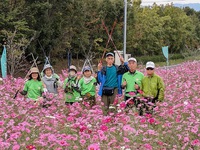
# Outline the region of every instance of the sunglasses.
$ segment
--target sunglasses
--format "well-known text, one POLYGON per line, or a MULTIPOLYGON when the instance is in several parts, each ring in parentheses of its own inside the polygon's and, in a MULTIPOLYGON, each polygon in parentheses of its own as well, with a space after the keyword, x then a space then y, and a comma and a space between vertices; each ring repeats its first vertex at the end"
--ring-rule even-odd
POLYGON ((146 68, 146 70, 154 70, 154 68, 146 68))

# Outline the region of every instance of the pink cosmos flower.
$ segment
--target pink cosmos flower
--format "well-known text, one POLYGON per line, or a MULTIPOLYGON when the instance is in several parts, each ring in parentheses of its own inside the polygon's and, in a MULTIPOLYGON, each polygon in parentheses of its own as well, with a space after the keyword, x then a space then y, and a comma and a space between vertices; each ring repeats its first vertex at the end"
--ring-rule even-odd
POLYGON ((0 121, 0 126, 4 125, 4 121, 0 121))
POLYGON ((118 99, 115 99, 113 104, 116 105, 118 104, 118 99))
POLYGON ((107 138, 102 130, 98 130, 99 139, 102 141, 105 140, 107 140, 107 138))
POLYGON ((84 126, 83 125, 80 129, 80 132, 82 132, 88 128, 84 126))
POLYGON ((107 131, 108 129, 109 128, 105 125, 103 125, 100 127, 102 131, 107 131))
POLYGON ((184 137, 184 140, 182 141, 186 142, 184 143, 189 142, 189 137, 184 137))
POLYGON ((198 132, 198 125, 194 126, 191 130, 191 132, 196 133, 198 132))
POLYGON ((157 143, 161 146, 163 146, 163 142, 159 141, 157 143))
POLYGON ((120 104, 120 108, 123 109, 127 106, 126 105, 125 102, 121 102, 120 104))
POLYGON ((200 109, 196 109, 196 111, 199 115, 200 113, 200 109))
POLYGON ((7 115, 2 116, 5 118, 3 119, 8 119, 10 117, 7 115))
POLYGON ((180 118, 176 118, 176 122, 179 123, 180 122, 180 118))
POLYGON ((88 150, 100 150, 99 144, 95 143, 92 144, 88 146, 88 150))
POLYGON ((154 124, 155 123, 155 119, 153 118, 151 118, 147 121, 151 124, 154 124))
POLYGON ((131 99, 130 99, 126 101, 126 104, 131 105, 135 104, 133 103, 135 102, 131 99))
POLYGON ((92 137, 93 141, 97 141, 99 139, 97 135, 93 135, 93 139, 92 137))
POLYGON ((62 140, 60 141, 59 142, 60 146, 69 146, 69 145, 66 141, 62 140))
POLYGON ((85 145, 86 141, 87 140, 81 139, 80 142, 81 145, 85 145))
POLYGON ((14 145, 13 147, 13 150, 20 150, 20 145, 16 144, 18 145, 14 145))
POLYGON ((68 118, 67 116, 67 121, 69 122, 73 122, 74 121, 74 117, 73 116, 69 116, 68 118))
POLYGON ((142 124, 146 122, 146 120, 147 119, 143 118, 140 120, 140 124, 141 122, 142 124))
POLYGON ((152 150, 152 146, 149 144, 144 144, 145 149, 148 150, 152 150))
POLYGON ((124 137, 123 138, 123 139, 125 143, 130 142, 130 140, 128 138, 124 137))
POLYGON ((141 90, 136 90, 141 94, 143 94, 143 91, 141 90))
POLYGON ((110 117, 107 118, 102 120, 102 123, 107 123, 111 122, 112 118, 110 117))
POLYGON ((192 141, 191 144, 191 145, 195 146, 199 146, 200 144, 200 143, 199 139, 196 139, 192 141))
POLYGON ((167 107, 169 105, 167 104, 169 103, 165 102, 161 105, 167 107))
POLYGON ((136 95, 135 92, 129 92, 130 97, 131 96, 135 96, 136 95))
POLYGON ((25 147, 29 150, 34 150, 36 147, 32 145, 29 145, 25 147))
POLYGON ((123 130, 128 132, 128 131, 132 130, 132 126, 131 128, 130 125, 125 125, 124 127, 123 125, 123 130))

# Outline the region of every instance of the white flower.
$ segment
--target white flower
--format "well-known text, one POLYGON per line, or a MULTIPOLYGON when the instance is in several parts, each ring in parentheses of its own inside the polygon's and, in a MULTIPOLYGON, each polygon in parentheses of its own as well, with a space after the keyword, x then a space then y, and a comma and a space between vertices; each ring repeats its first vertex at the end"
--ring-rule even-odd
POLYGON ((47 116, 45 117, 55 119, 55 117, 53 116, 47 116))
POLYGON ((187 105, 189 103, 186 101, 184 101, 184 105, 187 105))
POLYGON ((90 128, 93 126, 90 124, 88 124, 87 127, 90 128))

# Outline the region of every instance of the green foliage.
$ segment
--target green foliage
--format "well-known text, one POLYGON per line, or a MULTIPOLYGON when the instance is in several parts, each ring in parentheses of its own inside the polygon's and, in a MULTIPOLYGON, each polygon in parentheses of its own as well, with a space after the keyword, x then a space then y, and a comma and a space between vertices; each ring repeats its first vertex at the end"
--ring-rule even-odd
MULTIPOLYGON (((166 62, 166 58, 162 55, 155 55, 153 56, 146 56, 136 57, 139 64, 143 64, 143 65, 147 63, 145 62, 151 61, 156 62, 154 63, 159 62, 166 62)), ((168 60, 183 59, 184 59, 184 56, 181 54, 172 54, 172 56, 169 55, 170 59, 168 60)))
MULTIPOLYGON (((31 52, 39 56, 39 60, 44 60, 43 48, 47 56, 51 56, 52 59, 58 59, 65 58, 68 50, 72 50, 73 57, 80 58, 84 58, 92 51, 95 58, 101 56, 105 48, 108 39, 108 35, 102 25, 102 19, 110 32, 115 20, 117 23, 113 33, 112 38, 118 50, 123 49, 123 30, 124 2, 121 0, 69 0, 65 1, 59 0, 28 0, 30 1, 22 0, 13 1, 11 0, 0 1, 1 8, 0 11, 0 39, 8 38, 4 31, 7 33, 13 33, 17 31, 13 42, 16 43, 23 39, 29 40, 36 33, 35 37, 27 47, 25 51, 26 55, 31 52), (40 46, 39 42, 41 43, 42 47, 40 46)), ((127 53, 131 53, 134 56, 144 56, 144 60, 146 56, 155 56, 155 60, 163 60, 158 56, 162 54, 161 47, 168 45, 170 54, 177 53, 182 53, 196 49, 200 46, 200 13, 187 7, 183 9, 175 7, 172 5, 159 5, 155 4, 150 7, 141 7, 141 0, 134 0, 133 2, 129 0, 128 2, 127 23, 127 53)), ((110 42, 107 48, 109 52, 115 50, 111 42, 110 42)), ((21 44, 21 48, 26 45, 21 44)))
POLYGON ((24 59, 23 58, 25 54, 25 51, 30 43, 33 39, 34 35, 34 30, 29 26, 27 21, 24 17, 24 15, 25 11, 23 7, 26 1, 22 0, 15 1, 9 0, 5 0, 4 2, 0 2, 0 4, 2 7, 0 10, 0 37, 1 39, 5 39, 7 44, 7 55, 8 73, 12 75, 13 76, 16 72, 16 70, 20 71, 23 67, 25 69, 24 59))

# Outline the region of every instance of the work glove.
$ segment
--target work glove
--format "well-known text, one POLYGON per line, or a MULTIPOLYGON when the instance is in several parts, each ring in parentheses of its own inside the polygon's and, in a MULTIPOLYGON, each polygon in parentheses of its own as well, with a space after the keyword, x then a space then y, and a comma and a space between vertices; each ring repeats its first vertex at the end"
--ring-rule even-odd
POLYGON ((24 91, 24 90, 19 93, 22 95, 26 95, 27 93, 27 91, 24 91))
POLYGON ((44 88, 43 90, 45 94, 48 92, 47 88, 44 88))

